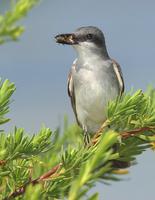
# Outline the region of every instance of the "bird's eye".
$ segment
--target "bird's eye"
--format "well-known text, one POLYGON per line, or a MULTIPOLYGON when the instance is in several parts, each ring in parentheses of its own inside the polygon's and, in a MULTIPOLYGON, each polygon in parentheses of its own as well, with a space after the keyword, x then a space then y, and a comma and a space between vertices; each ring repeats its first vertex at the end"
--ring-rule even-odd
POLYGON ((87 40, 88 38, 89 40, 93 38, 93 35, 91 34, 87 34, 86 38, 87 36, 87 40))

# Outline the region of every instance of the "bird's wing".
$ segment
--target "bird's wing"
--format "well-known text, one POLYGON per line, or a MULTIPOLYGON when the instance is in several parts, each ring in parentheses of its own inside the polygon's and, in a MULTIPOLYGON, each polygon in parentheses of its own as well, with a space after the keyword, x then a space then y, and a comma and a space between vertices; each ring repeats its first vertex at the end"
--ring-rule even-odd
POLYGON ((121 96, 124 91, 124 87, 125 89, 124 84, 123 76, 120 65, 113 59, 111 59, 113 64, 113 68, 115 73, 118 80, 119 85, 120 89, 120 94, 121 96))
POLYGON ((75 70, 76 66, 76 59, 73 63, 71 70, 69 73, 68 78, 68 85, 67 83, 68 87, 68 94, 70 98, 72 107, 75 115, 76 116, 76 120, 79 126, 80 126, 80 122, 79 122, 76 110, 76 102, 74 88, 73 80, 72 75, 72 70, 75 70))

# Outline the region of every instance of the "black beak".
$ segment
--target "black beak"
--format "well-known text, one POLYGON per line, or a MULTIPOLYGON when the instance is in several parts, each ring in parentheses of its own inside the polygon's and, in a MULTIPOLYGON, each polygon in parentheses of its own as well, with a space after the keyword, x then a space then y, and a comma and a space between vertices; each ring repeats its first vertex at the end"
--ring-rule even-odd
POLYGON ((56 42, 58 43, 72 45, 78 44, 78 42, 77 38, 74 33, 69 33, 71 34, 66 33, 68 34, 62 34, 55 36, 56 42))

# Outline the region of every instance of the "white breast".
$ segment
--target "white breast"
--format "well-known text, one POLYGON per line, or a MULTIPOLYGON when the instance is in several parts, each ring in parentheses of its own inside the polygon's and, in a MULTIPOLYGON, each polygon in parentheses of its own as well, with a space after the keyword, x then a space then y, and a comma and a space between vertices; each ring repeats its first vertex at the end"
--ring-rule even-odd
POLYGON ((86 68, 81 68, 79 69, 73 73, 74 84, 75 94, 76 104, 76 108, 78 119, 81 124, 86 127, 89 132, 93 132, 97 130, 102 124, 105 121, 106 117, 106 110, 108 101, 114 99, 119 94, 119 90, 117 85, 116 82, 115 77, 111 76, 110 69, 111 68, 107 69, 102 68, 102 70, 94 70, 86 68))

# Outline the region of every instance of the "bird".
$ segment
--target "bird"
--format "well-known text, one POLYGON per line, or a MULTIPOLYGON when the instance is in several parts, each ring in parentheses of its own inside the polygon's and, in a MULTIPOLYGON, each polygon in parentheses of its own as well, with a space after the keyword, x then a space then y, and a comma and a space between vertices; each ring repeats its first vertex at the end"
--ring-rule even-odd
POLYGON ((91 136, 97 132, 100 128, 107 118, 107 108, 108 102, 113 100, 122 95, 124 91, 124 81, 122 71, 120 65, 113 59, 109 55, 106 46, 104 34, 98 27, 92 26, 84 26, 86 27, 81 27, 70 33, 61 34, 55 35, 56 42, 62 44, 71 45, 75 49, 77 56, 72 65, 69 73, 68 80, 68 94, 70 98, 72 107, 78 124, 83 130, 84 134, 84 141, 86 145, 90 144, 91 140, 91 136))

